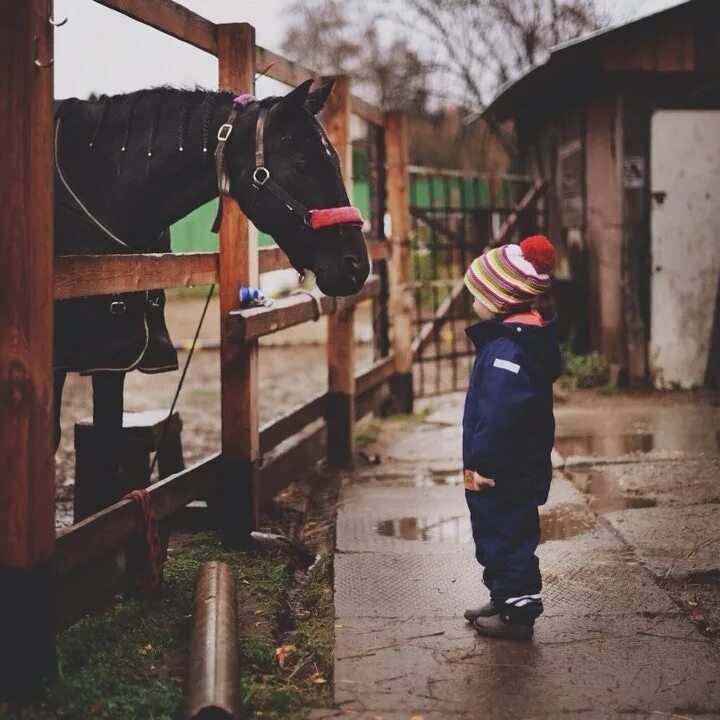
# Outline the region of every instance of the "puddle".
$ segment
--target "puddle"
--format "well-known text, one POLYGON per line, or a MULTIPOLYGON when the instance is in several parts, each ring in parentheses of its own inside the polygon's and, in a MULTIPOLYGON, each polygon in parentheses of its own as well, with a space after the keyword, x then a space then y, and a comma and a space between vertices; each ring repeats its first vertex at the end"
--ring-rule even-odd
POLYGON ((611 512, 617 510, 653 507, 657 506, 657 501, 651 498, 627 494, 623 492, 616 479, 601 470, 593 469, 584 470, 578 469, 568 473, 570 479, 580 492, 588 496, 589 505, 592 510, 599 513, 611 512))
POLYGON ((444 473, 434 473, 420 472, 415 475, 412 480, 412 485, 419 488, 443 486, 451 486, 455 487, 463 484, 463 477, 462 473, 456 473, 452 474, 444 473))
POLYGON ((555 447, 563 457, 592 455, 597 456, 612 457, 638 453, 647 453, 656 449, 655 435, 651 433, 643 433, 639 434, 613 435, 584 435, 560 437, 556 438, 555 447))
POLYGON ((375 531, 380 535, 386 537, 392 537, 404 540, 448 543, 453 544, 465 544, 473 542, 469 519, 466 515, 441 518, 407 517, 385 520, 378 523, 375 531))
POLYGON ((548 541, 567 539, 581 534, 591 529, 594 525, 593 518, 587 513, 574 506, 561 506, 554 507, 542 512, 540 520, 541 530, 541 544, 548 541))
POLYGON ((629 406, 622 406, 591 408, 558 408, 556 413, 557 427, 556 449, 564 456, 594 456, 613 457, 648 453, 717 454, 720 449, 719 414, 717 408, 702 400, 691 403, 632 407, 633 400, 628 400, 629 406))
MULTIPOLYGON (((407 517, 384 520, 376 524, 376 531, 380 536, 396 538, 401 540, 431 542, 462 545, 472 543, 472 535, 469 518, 465 515, 439 518, 419 517, 407 517)), ((593 527, 593 519, 585 511, 574 506, 557 506, 542 513, 540 517, 541 535, 541 543, 552 540, 562 540, 582 534, 593 527)))

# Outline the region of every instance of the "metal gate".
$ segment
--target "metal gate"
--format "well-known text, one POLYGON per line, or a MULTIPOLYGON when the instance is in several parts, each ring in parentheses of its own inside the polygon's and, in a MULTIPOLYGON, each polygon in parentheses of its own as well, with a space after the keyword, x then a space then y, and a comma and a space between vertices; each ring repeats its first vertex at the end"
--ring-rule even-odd
POLYGON ((414 372, 414 390, 417 398, 466 389, 474 352, 463 330, 475 320, 470 294, 463 289, 462 280, 469 263, 489 245, 516 240, 519 232, 541 232, 545 225, 545 212, 537 203, 539 186, 527 177, 489 177, 468 175, 461 172, 410 167, 410 208, 412 223, 410 238, 411 285, 414 300, 415 359, 414 372))

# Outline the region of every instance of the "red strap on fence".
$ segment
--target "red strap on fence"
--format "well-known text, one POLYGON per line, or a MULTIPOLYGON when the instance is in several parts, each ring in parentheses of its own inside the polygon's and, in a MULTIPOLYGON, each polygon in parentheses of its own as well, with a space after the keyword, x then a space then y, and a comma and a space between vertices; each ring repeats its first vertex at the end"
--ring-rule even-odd
POLYGON ((158 591, 162 580, 163 566, 163 560, 160 542, 158 522, 149 493, 144 489, 136 489, 125 495, 124 499, 132 500, 136 505, 141 534, 132 544, 130 550, 132 566, 136 571, 134 582, 136 590, 143 594, 152 594, 158 591))

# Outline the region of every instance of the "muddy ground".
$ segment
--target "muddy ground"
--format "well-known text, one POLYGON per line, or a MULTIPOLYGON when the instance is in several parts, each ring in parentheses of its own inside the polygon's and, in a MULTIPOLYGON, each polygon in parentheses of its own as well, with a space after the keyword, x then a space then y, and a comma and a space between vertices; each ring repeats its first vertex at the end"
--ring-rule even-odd
MULTIPOLYGON (((260 351, 260 423, 266 423, 300 405, 327 389, 327 367, 323 328, 325 322, 322 318, 317 324, 309 323, 282 333, 288 346, 262 345, 260 351), (317 344, 300 344, 304 341, 317 344)), ((191 464, 216 451, 220 445, 220 396, 219 351, 211 349, 202 349, 193 356, 177 407, 183 423, 182 439, 185 464, 191 464)), ((64 527, 72 522, 72 499, 75 469, 74 440, 74 422, 92 415, 91 379, 70 373, 65 384, 61 419, 62 437, 56 457, 57 510, 56 528, 64 527)), ((134 371, 126 377, 125 412, 169 408, 180 376, 180 370, 151 376, 134 371)), ((202 309, 203 300, 195 298, 179 298, 168 302, 166 314, 171 337, 177 344, 192 338, 202 309)), ((219 338, 219 313, 217 302, 212 301, 201 336, 201 344, 219 338)), ((356 354, 356 369, 360 371, 372 362, 372 346, 366 342, 358 342, 356 354)), ((356 321, 356 335, 367 341, 369 323, 367 310, 361 310, 356 321)), ((178 355, 181 369, 188 354, 182 350, 178 355)))

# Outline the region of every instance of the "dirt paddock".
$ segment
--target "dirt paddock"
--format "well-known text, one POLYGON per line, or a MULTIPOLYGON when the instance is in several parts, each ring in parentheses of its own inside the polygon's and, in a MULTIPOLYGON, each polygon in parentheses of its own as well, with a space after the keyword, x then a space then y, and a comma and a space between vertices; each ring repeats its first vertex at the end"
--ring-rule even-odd
MULTIPOLYGON (((323 340, 320 326, 326 323, 322 318, 317 325, 309 323, 290 330, 287 346, 260 346, 260 423, 265 423, 310 399, 327 388, 326 348, 323 344, 301 344, 304 335, 312 343, 323 340)), ((195 352, 177 406, 183 422, 182 438, 185 463, 190 465, 220 448, 220 353, 209 349, 195 352)), ((75 467, 73 432, 75 422, 92 414, 91 378, 70 373, 65 384, 61 417, 62 438, 56 456, 57 511, 56 528, 64 527, 72 522, 72 502, 75 467)), ((169 408, 180 376, 180 370, 151 376, 134 371, 127 375, 125 388, 125 410, 132 411, 169 408)), ((171 337, 177 342, 191 339, 202 310, 203 299, 179 298, 168 302, 166 314, 171 337)), ((219 313, 216 302, 212 301, 201 336, 205 341, 219 338, 219 313)), ((356 355, 357 371, 367 366, 372 362, 372 347, 367 343, 358 343, 356 355)), ((361 314, 356 322, 357 335, 364 338, 367 334, 366 312, 361 314)), ((180 369, 188 354, 182 350, 179 354, 180 369)))

